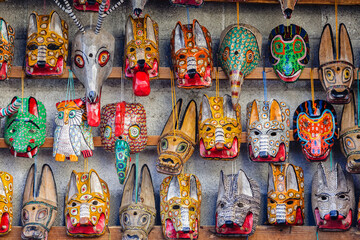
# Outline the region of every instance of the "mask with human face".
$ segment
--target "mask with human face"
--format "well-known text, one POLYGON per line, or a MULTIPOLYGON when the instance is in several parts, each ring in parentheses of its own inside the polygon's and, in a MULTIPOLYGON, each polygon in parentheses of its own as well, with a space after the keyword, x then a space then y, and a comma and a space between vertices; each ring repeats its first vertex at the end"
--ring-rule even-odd
POLYGON ((13 28, 2 18, 0 18, 0 36, 1 41, 0 44, 0 80, 3 80, 7 79, 11 71, 12 63, 12 61, 14 57, 14 50, 15 32, 13 28))

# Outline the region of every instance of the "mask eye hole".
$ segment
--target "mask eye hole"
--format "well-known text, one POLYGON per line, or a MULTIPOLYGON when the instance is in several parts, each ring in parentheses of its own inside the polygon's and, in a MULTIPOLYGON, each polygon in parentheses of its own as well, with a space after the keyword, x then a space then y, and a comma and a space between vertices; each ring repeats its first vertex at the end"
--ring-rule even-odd
POLYGON ((76 207, 78 204, 76 202, 72 202, 71 206, 74 207, 76 207))
POLYGON ((29 216, 28 211, 24 209, 22 212, 22 214, 23 220, 28 221, 29 220, 29 216))
POLYGON ((71 118, 73 118, 77 115, 76 114, 75 110, 71 110, 69 114, 70 119, 71 118))
POLYGON ((59 119, 63 119, 64 115, 64 112, 60 111, 62 112, 58 112, 58 117, 59 119))
POLYGON ((237 203, 237 205, 240 209, 241 208, 244 206, 242 203, 237 203))
POLYGON ((275 203, 275 201, 271 199, 270 198, 270 203, 273 204, 275 203))
POLYGON ((135 139, 139 137, 140 133, 140 127, 138 125, 134 125, 130 127, 129 130, 129 136, 131 139, 135 139))
POLYGON ((195 208, 194 207, 190 207, 189 210, 190 211, 195 211, 195 208))
POLYGON ((199 55, 199 58, 205 58, 205 56, 206 55, 203 54, 199 55))
POLYGON ((55 44, 51 43, 49 44, 48 44, 47 48, 50 50, 57 50, 61 47, 55 44))
POLYGON ((162 150, 166 150, 168 147, 168 143, 167 139, 162 139, 160 145, 162 150))
POLYGON ((246 59, 247 63, 249 63, 253 62, 254 58, 254 54, 252 50, 248 50, 246 54, 246 59))
POLYGON ((233 129, 231 127, 227 127, 226 129, 227 131, 231 131, 233 129))
POLYGON ((321 197, 320 195, 320 199, 323 201, 327 201, 328 200, 328 196, 322 195, 321 197))
POLYGON ((345 199, 347 197, 343 194, 342 194, 340 195, 339 196, 340 199, 345 199))
POLYGON ((289 201, 285 204, 290 205, 292 205, 294 202, 293 201, 289 201))
POLYGON ((236 56, 240 53, 236 50, 234 53, 236 56))
POLYGON ((43 209, 39 211, 36 218, 39 220, 44 219, 48 214, 47 213, 47 209, 43 209))
POLYGON ((180 206, 179 205, 175 205, 174 204, 173 209, 177 210, 175 209, 180 209, 180 206))
POLYGON ((151 48, 150 47, 146 47, 145 51, 146 50, 147 51, 151 51, 151 48))
POLYGON ((29 49, 27 50, 33 51, 37 49, 39 47, 35 44, 32 44, 27 47, 29 49))
POLYGON ((32 134, 33 134, 37 132, 36 129, 29 129, 29 131, 28 132, 32 134))
POLYGON ((130 48, 130 52, 134 52, 136 50, 134 48, 130 48))
POLYGON ((124 219, 123 219, 125 224, 128 224, 130 220, 128 214, 124 214, 124 219))
POLYGON ((74 59, 75 61, 75 65, 80 68, 83 68, 84 66, 84 60, 82 56, 80 55, 76 55, 74 59))
POLYGON ((225 207, 225 204, 223 203, 221 203, 220 207, 223 208, 225 207))
POLYGON ((259 131, 255 131, 254 134, 256 135, 260 135, 260 132, 259 131))
POLYGON ((96 206, 97 204, 98 206, 98 201, 96 200, 91 203, 96 206))
POLYGON ((11 133, 15 133, 17 131, 15 129, 11 129, 10 132, 11 133))
POLYGON ((325 76, 327 80, 327 81, 332 82, 335 80, 334 74, 333 70, 329 69, 326 69, 325 72, 325 76))
POLYGON ((112 128, 108 125, 105 127, 104 136, 106 139, 110 140, 110 139, 112 135, 112 128))
POLYGON ((141 220, 142 224, 146 224, 148 220, 147 216, 146 215, 142 217, 141 220))
POLYGON ((185 152, 188 146, 187 143, 183 142, 179 144, 177 148, 177 152, 181 153, 185 152))
POLYGON ((186 56, 182 54, 178 57, 181 59, 185 59, 186 57, 186 56))
POLYGON ((270 136, 271 135, 272 136, 276 136, 278 134, 275 132, 271 132, 270 136))
POLYGON ((348 82, 351 78, 351 69, 349 68, 345 68, 343 71, 343 82, 348 82))
POLYGON ((100 66, 103 67, 106 65, 109 60, 110 56, 110 55, 108 51, 103 51, 99 54, 98 61, 100 66))

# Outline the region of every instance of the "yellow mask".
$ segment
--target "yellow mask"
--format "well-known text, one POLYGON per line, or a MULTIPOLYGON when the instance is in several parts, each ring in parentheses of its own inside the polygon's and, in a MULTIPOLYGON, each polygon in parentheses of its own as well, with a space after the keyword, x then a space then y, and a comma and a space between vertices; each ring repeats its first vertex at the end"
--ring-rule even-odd
POLYGON ((0 221, 1 222, 0 235, 4 235, 10 232, 12 227, 13 211, 12 203, 13 191, 13 178, 9 173, 5 172, 0 172, 0 179, 1 179, 0 183, 1 187, 0 194, 0 208, 1 212, 0 221))

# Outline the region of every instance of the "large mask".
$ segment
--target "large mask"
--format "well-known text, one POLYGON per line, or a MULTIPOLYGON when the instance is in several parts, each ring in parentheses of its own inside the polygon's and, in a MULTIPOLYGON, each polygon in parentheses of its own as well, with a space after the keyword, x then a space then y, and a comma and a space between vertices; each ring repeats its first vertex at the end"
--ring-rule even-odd
POLYGON ((309 37, 307 33, 304 29, 296 25, 292 24, 288 26, 282 25, 278 26, 271 31, 269 38, 269 47, 271 55, 270 60, 274 70, 280 79, 285 82, 293 82, 297 80, 300 76, 305 66, 309 62, 310 56, 310 52, 309 37))
POLYGON ((322 163, 317 166, 317 171, 314 175, 312 183, 312 194, 311 192, 312 208, 316 224, 320 230, 337 231, 341 231, 348 230, 352 224, 352 217, 355 205, 355 197, 353 180, 351 175, 343 171, 341 167, 338 163, 335 164, 335 168, 331 170, 324 167, 322 163))
POLYGON ((216 206, 216 233, 221 235, 242 236, 248 236, 254 234, 257 224, 260 211, 260 190, 258 184, 252 179, 248 178, 243 170, 239 170, 238 174, 223 175, 222 170, 220 173, 220 177, 219 188, 216 206))
MULTIPOLYGON (((74 8, 80 11, 89 11, 98 12, 99 10, 99 8, 102 2, 102 0, 74 0, 73 2, 74 8)), ((105 9, 106 12, 110 7, 110 0, 106 0, 105 9)))
MULTIPOLYGON (((39 101, 32 97, 22 98, 22 105, 20 110, 6 117, 5 125, 5 129, 4 136, 6 144, 10 147, 10 151, 13 156, 18 157, 31 158, 35 156, 38 152, 38 148, 44 143, 46 135, 46 110, 43 104, 39 101)), ((12 103, 18 101, 18 97, 14 97, 11 102, 12 103)))
POLYGON ((302 144, 302 151, 308 161, 326 161, 329 155, 334 142, 338 137, 338 127, 335 110, 332 105, 325 101, 321 100, 315 100, 313 104, 311 99, 299 105, 294 114, 293 119, 293 129, 294 139, 302 144))
POLYGON ((57 12, 53 11, 48 15, 39 15, 35 12, 31 13, 29 21, 27 37, 26 55, 25 59, 26 67, 26 74, 32 76, 58 76, 63 74, 66 69, 66 64, 68 53, 68 24, 60 18, 57 12))
POLYGON ((5 235, 10 232, 12 228, 13 214, 13 176, 6 172, 0 172, 0 208, 1 212, 0 219, 1 225, 0 232, 0 236, 5 235))
POLYGON ((182 103, 182 98, 175 105, 161 134, 157 146, 157 151, 159 156, 156 164, 158 172, 171 175, 176 175, 180 173, 184 165, 192 155, 196 144, 197 130, 197 109, 195 101, 191 100, 186 108, 182 121, 180 121, 180 114, 182 103), (175 116, 173 112, 175 109, 175 116))
POLYGON ((54 134, 53 156, 56 161, 64 161, 67 157, 71 161, 77 161, 80 154, 85 158, 91 157, 93 154, 92 150, 94 149, 92 130, 88 125, 86 119, 85 106, 85 102, 80 99, 73 100, 67 100, 60 102, 56 104, 57 111, 55 119, 56 126, 54 134))
POLYGON ((200 107, 199 126, 198 124, 199 132, 200 156, 206 159, 234 160, 239 154, 240 148, 242 127, 241 125, 240 104, 234 109, 229 95, 224 95, 224 97, 209 97, 204 94, 200 107))
POLYGON ((304 206, 304 174, 302 168, 288 163, 279 165, 270 164, 269 170, 267 204, 268 223, 276 225, 303 225, 305 217, 304 214, 305 211, 304 206))
POLYGON ((349 103, 351 95, 350 94, 350 90, 354 77, 354 61, 352 47, 349 35, 344 24, 340 24, 339 29, 339 46, 334 46, 333 36, 330 24, 326 24, 323 30, 321 37, 319 49, 319 78, 326 92, 327 101, 333 104, 340 104, 349 103), (336 55, 335 48, 338 48, 338 58, 336 55))
POLYGON ((283 102, 279 102, 275 99, 271 101, 261 101, 255 100, 247 104, 247 132, 248 152, 250 160, 264 162, 283 162, 288 158, 290 137, 290 118, 289 120, 290 112, 289 107, 283 102))
POLYGON ((176 79, 178 88, 197 88, 210 87, 212 82, 211 76, 213 68, 212 51, 211 35, 205 27, 200 25, 198 21, 194 19, 192 24, 184 25, 179 22, 177 23, 175 28, 172 33, 171 42, 171 52, 172 62, 176 79))
POLYGON ((119 214, 121 228, 123 232, 122 237, 123 240, 147 240, 149 232, 151 231, 155 223, 156 212, 155 203, 154 190, 151 176, 147 164, 142 167, 140 179, 142 185, 136 186, 137 182, 135 173, 136 169, 134 164, 131 169, 130 174, 128 178, 124 187, 122 199, 119 214), (137 189, 141 189, 139 195, 135 196, 138 191, 137 189), (134 200, 133 195, 136 198, 134 200))
POLYGON ((1 37, 0 35, 1 40, 0 45, 0 80, 4 80, 7 79, 11 71, 12 63, 12 61, 14 57, 14 48, 15 32, 13 28, 2 18, 0 18, 0 27, 1 25, 0 31, 1 37))
POLYGON ((201 195, 201 185, 199 180, 194 174, 180 174, 177 176, 169 176, 164 179, 160 187, 160 212, 163 234, 166 239, 198 239, 200 226, 201 195))
POLYGON ((21 220, 23 227, 21 239, 26 240, 31 240, 35 239, 40 240, 48 240, 48 234, 56 218, 57 212, 57 193, 56 184, 52 170, 48 164, 43 165, 37 192, 35 184, 38 180, 36 178, 36 168, 34 163, 28 173, 23 194, 23 198, 21 220))
POLYGON ((244 78, 254 70, 258 64, 260 60, 262 40, 262 37, 259 31, 255 28, 249 25, 243 24, 234 24, 229 26, 221 33, 219 51, 219 62, 222 68, 230 80, 231 86, 232 102, 234 107, 239 104, 239 100, 241 88, 244 78))
POLYGON ((150 93, 150 84, 149 80, 158 78, 159 74, 159 59, 160 61, 159 49, 158 24, 147 15, 144 16, 146 17, 134 19, 129 15, 126 25, 126 29, 125 58, 125 76, 133 79, 133 91, 136 96, 148 96, 150 93))
POLYGON ((297 0, 279 0, 279 1, 281 5, 281 9, 285 18, 288 19, 290 19, 295 6, 297 2, 297 0))
POLYGON ((110 210, 110 195, 107 183, 100 178, 95 170, 92 169, 88 172, 79 172, 73 171, 71 175, 67 190, 65 201, 65 216, 67 235, 77 237, 93 237, 102 235, 105 233, 109 218, 110 210))

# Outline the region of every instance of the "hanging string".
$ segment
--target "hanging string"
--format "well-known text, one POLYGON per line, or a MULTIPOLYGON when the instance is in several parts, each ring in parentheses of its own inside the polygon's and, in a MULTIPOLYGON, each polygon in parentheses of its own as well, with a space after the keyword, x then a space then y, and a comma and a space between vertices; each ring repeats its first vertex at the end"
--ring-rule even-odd
POLYGON ((332 172, 333 167, 332 169, 333 156, 332 158, 332 152, 330 149, 330 169, 332 172))
POLYGON ((267 101, 267 88, 266 75, 265 66, 264 64, 263 71, 263 78, 264 92, 264 101, 267 101))
POLYGON ((170 70, 171 86, 172 105, 173 117, 173 126, 174 134, 175 136, 176 124, 178 120, 177 117, 178 119, 177 107, 175 106, 176 104, 176 98, 175 83, 174 76, 172 70, 170 70))
POLYGON ((107 227, 109 233, 108 236, 108 240, 111 240, 111 232, 108 224, 107 227))
POLYGON ((137 204, 138 200, 138 176, 139 160, 139 153, 136 153, 135 156, 135 160, 136 158, 135 163, 136 164, 135 171, 135 204, 137 204))
MULTIPOLYGON (((122 70, 121 72, 121 79, 120 94, 120 101, 123 102, 124 100, 124 73, 122 70)), ((124 70, 125 71, 125 68, 123 68, 124 70)))
POLYGON ((286 26, 289 27, 289 20, 290 19, 286 18, 286 26))
POLYGON ((190 20, 189 7, 186 7, 187 13, 188 29, 190 30, 190 23, 191 25, 190 20))
POLYGON ((316 239, 319 240, 318 232, 318 228, 316 231, 316 239))
POLYGON ((44 0, 43 3, 43 10, 45 16, 46 14, 46 0, 44 0))
POLYGON ((315 110, 315 104, 314 89, 314 83, 313 74, 313 70, 314 69, 310 68, 310 75, 311 85, 311 89, 312 105, 314 112, 315 110))
MULTIPOLYGON (((24 76, 25 78, 24 70, 22 70, 21 73, 21 94, 22 94, 21 96, 22 100, 24 99, 24 76)), ((21 107, 21 112, 23 112, 23 103, 24 101, 22 101, 21 107)))
POLYGON ((357 122, 359 128, 360 126, 360 90, 359 75, 359 68, 357 71, 357 122))
POLYGON ((338 47, 339 49, 338 44, 339 43, 338 40, 339 42, 338 35, 338 2, 339 1, 335 0, 335 19, 336 35, 336 60, 340 59, 339 58, 339 51, 338 47))
POLYGON ((239 23, 240 25, 239 19, 239 15, 240 17, 239 12, 239 2, 236 2, 237 14, 237 25, 239 29, 239 23))
POLYGON ((216 70, 216 98, 219 98, 219 70, 217 65, 216 70))
POLYGON ((34 159, 34 179, 33 194, 34 199, 36 202, 36 190, 37 182, 36 184, 37 180, 36 182, 37 178, 37 173, 36 175, 37 171, 37 157, 35 154, 34 159))
POLYGON ((88 158, 85 158, 84 161, 84 172, 87 173, 88 171, 88 158))
POLYGON ((73 74, 71 70, 69 68, 69 74, 67 86, 66 101, 71 101, 69 100, 75 99, 75 95, 74 84, 73 74))

